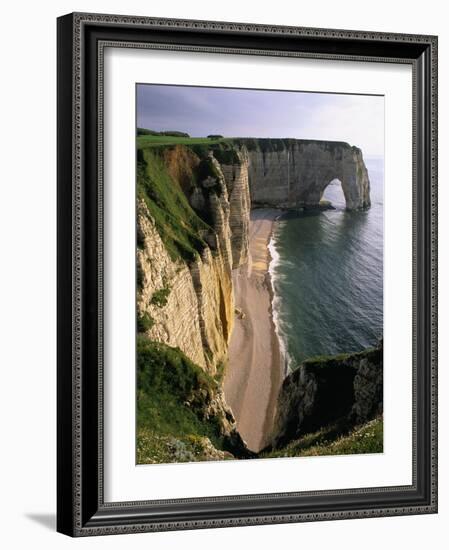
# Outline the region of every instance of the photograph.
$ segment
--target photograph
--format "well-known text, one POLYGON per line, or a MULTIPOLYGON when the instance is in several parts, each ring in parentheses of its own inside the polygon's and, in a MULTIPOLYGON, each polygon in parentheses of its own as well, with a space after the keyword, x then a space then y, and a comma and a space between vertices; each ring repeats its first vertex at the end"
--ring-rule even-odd
POLYGON ((229 460, 286 458, 383 453, 384 123, 384 95, 322 93, 318 90, 269 90, 137 83, 136 90, 136 461, 137 465, 229 460))
MULTIPOLYGON (((408 28, 402 12, 367 31, 345 10, 345 29, 317 19, 315 26, 295 26, 294 17, 275 23, 279 8, 255 23, 207 19, 207 9, 197 19, 80 12, 62 14, 57 21, 57 518, 56 531, 74 537, 198 530, 311 522, 311 544, 322 536, 322 525, 350 519, 379 519, 395 516, 438 515, 438 261, 438 73, 438 35, 408 28)), ((392 539, 388 530, 377 548, 392 539)))

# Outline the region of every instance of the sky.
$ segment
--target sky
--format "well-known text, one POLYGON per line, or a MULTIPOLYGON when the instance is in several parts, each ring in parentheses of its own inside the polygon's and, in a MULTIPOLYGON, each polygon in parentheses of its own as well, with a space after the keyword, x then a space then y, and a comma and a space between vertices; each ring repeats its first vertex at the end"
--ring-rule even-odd
POLYGON ((301 92, 179 86, 139 84, 137 88, 137 126, 157 131, 174 130, 185 132, 194 137, 202 137, 211 134, 218 134, 228 137, 261 137, 311 139, 341 141, 360 147, 366 156, 384 156, 384 96, 372 96, 301 92))

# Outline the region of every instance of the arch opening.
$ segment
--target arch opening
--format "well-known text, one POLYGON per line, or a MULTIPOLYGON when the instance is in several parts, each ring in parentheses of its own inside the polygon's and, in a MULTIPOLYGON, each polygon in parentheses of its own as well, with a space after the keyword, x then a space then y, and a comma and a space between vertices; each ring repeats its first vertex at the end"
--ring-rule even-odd
POLYGON ((321 194, 321 203, 330 203, 331 206, 337 209, 347 209, 347 199, 342 181, 338 178, 332 178, 327 184, 323 190, 321 194))

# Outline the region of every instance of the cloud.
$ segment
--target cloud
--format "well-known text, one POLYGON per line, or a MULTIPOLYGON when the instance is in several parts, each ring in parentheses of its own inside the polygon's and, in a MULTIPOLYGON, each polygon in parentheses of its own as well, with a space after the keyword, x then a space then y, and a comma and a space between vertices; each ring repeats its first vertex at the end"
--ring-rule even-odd
POLYGON ((384 139, 384 101, 382 96, 371 96, 279 91, 253 90, 222 88, 207 88, 183 86, 139 85, 137 93, 137 110, 138 126, 158 130, 178 130, 187 132, 193 136, 204 136, 214 132, 228 136, 283 137, 344 141, 361 147, 366 155, 382 155, 384 139))

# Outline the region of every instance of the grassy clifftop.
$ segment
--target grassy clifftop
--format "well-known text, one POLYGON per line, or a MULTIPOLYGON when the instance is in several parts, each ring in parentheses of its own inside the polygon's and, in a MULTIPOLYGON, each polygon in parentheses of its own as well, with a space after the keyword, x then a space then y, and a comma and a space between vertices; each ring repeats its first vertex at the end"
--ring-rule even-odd
POLYGON ((187 147, 201 159, 205 159, 211 150, 216 158, 220 163, 230 164, 238 161, 237 150, 236 146, 240 146, 234 138, 215 137, 213 138, 202 137, 196 138, 181 136, 153 135, 138 135, 137 140, 137 150, 141 151, 149 149, 157 150, 166 147, 179 145, 187 147))
POLYGON ((137 340, 137 462, 141 464, 235 458, 234 454, 240 457, 246 457, 245 448, 237 433, 229 428, 231 413, 220 404, 219 383, 191 361, 177 348, 172 348, 164 344, 155 342, 140 334, 137 340))
POLYGON ((211 229, 192 209, 184 193, 178 180, 172 178, 160 153, 151 149, 145 149, 138 152, 137 165, 137 196, 145 202, 168 252, 173 259, 181 258, 187 261, 193 260, 197 254, 201 252, 206 245, 202 235, 211 229))
POLYGON ((184 145, 190 147, 198 152, 202 152, 206 149, 210 149, 218 152, 239 149, 244 146, 249 151, 255 151, 259 150, 263 153, 278 152, 294 147, 296 145, 320 145, 326 150, 332 150, 337 147, 342 147, 350 149, 358 149, 355 147, 351 147, 348 143, 339 141, 329 141, 309 139, 283 138, 232 137, 192 137, 184 135, 180 132, 173 132, 168 135, 159 133, 141 134, 137 135, 137 147, 139 150, 151 147, 152 148, 170 145, 184 145))
POLYGON ((320 456, 354 454, 373 453, 381 453, 383 450, 383 420, 379 417, 360 426, 351 431, 342 431, 341 426, 336 425, 327 427, 293 441, 284 447, 280 449, 262 452, 260 458, 298 457, 309 456, 320 456))

